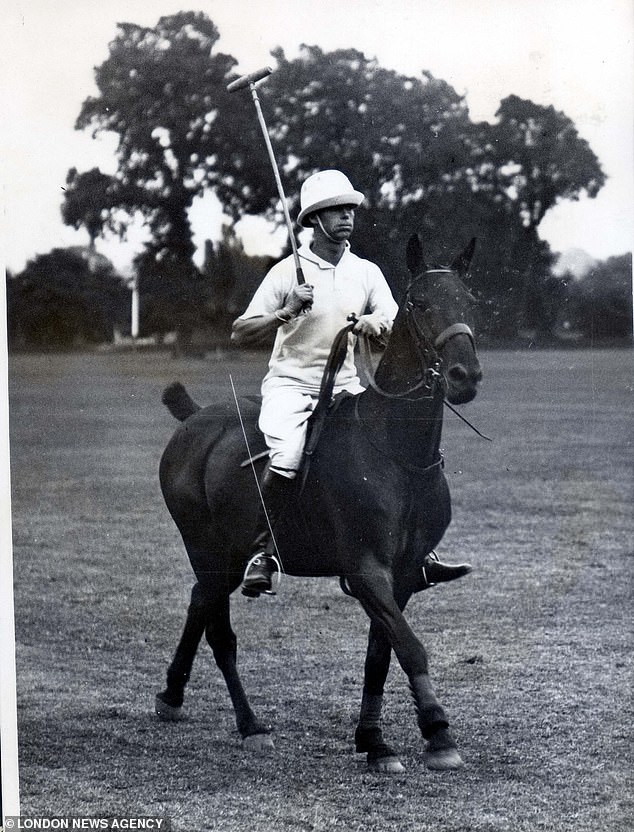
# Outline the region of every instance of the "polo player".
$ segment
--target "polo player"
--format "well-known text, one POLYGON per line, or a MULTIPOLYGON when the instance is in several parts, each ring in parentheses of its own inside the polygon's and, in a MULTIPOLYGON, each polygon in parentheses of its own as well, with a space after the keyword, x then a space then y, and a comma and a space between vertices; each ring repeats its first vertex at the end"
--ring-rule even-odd
MULTIPOLYGON (((272 591, 272 577, 278 567, 273 533, 287 504, 294 480, 301 466, 308 421, 317 402, 323 374, 333 341, 352 313, 358 318, 352 332, 381 338, 389 335, 398 308, 383 274, 375 264, 354 254, 348 243, 354 228, 355 210, 364 202, 364 195, 353 187, 347 176, 337 170, 324 170, 307 178, 301 188, 298 224, 314 231, 311 242, 300 247, 298 252, 306 282, 298 285, 293 255, 283 259, 267 273, 246 310, 233 324, 232 341, 241 346, 256 346, 271 337, 275 337, 267 373, 261 386, 262 400, 259 424, 269 450, 269 461, 261 483, 263 505, 260 510, 250 559, 242 585, 242 592, 252 598, 272 591)), ((354 361, 355 338, 350 337, 343 365, 336 379, 333 395, 346 391, 355 395, 363 391, 354 361)), ((427 556, 423 571, 428 585, 460 577, 471 570, 468 564, 451 565, 440 563, 434 554, 427 556)))

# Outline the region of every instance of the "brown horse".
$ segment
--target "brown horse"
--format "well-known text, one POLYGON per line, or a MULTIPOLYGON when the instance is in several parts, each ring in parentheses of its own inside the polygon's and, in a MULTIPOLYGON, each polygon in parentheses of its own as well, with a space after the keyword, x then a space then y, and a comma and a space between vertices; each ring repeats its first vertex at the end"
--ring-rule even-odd
MULTIPOLYGON (((473 254, 474 239, 450 267, 426 268, 418 236, 411 237, 407 249, 407 262, 412 278, 370 387, 359 395, 348 397, 325 418, 305 482, 298 478, 296 499, 275 534, 285 573, 298 576, 339 576, 371 618, 361 711, 355 737, 357 751, 366 752, 370 768, 381 771, 403 770, 396 753, 384 742, 380 724, 383 691, 392 649, 408 678, 422 736, 426 741, 425 762, 432 769, 455 769, 462 764, 443 709, 431 686, 425 649, 408 624, 402 612, 412 594, 426 587, 421 560, 438 545, 451 519, 450 498, 439 449, 445 396, 452 405, 473 400, 482 377, 470 323, 474 300, 463 281, 473 254)), ((256 521, 258 494, 252 470, 241 465, 246 457, 243 432, 232 404, 199 408, 178 383, 167 390, 163 400, 181 422, 162 457, 159 477, 166 504, 180 531, 196 577, 183 634, 167 674, 167 687, 156 698, 156 711, 163 719, 179 719, 186 685, 199 642, 204 633, 228 687, 243 743, 251 747, 273 746, 271 736, 252 711, 236 668, 236 638, 230 623, 230 594, 240 585, 256 521)), ((244 400, 241 408, 252 454, 265 448, 256 426, 258 404, 244 400)))

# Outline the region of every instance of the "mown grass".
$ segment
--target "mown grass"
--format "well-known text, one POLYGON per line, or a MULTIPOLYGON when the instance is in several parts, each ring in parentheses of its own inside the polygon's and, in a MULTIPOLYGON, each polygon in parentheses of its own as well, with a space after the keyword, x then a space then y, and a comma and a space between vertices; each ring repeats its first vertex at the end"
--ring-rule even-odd
POLYGON ((449 559, 470 558, 476 569, 466 580, 421 594, 411 602, 408 617, 428 648, 434 683, 450 715, 467 767, 450 775, 429 772, 420 760, 422 747, 403 673, 395 665, 390 674, 385 718, 386 736, 401 752, 406 774, 390 777, 371 775, 354 752, 353 731, 359 705, 367 621, 355 602, 341 594, 336 581, 285 580, 277 598, 254 602, 237 596, 232 604, 243 678, 257 712, 275 727, 276 753, 252 756, 240 747, 226 690, 207 647, 202 647, 187 694, 188 721, 168 726, 153 717, 153 702, 180 633, 192 580, 186 556, 159 494, 157 460, 175 424, 159 402, 164 384, 179 377, 202 403, 230 398, 229 372, 241 393, 256 392, 265 359, 230 355, 218 360, 176 360, 157 354, 14 356, 10 362, 10 387, 21 798, 23 814, 166 815, 181 832, 289 832, 297 830, 509 831, 628 832, 634 824, 631 784, 632 510, 632 353, 626 349, 560 352, 484 352, 485 384, 477 400, 462 411, 495 441, 484 442, 448 413, 444 441, 455 518, 439 551, 449 559))

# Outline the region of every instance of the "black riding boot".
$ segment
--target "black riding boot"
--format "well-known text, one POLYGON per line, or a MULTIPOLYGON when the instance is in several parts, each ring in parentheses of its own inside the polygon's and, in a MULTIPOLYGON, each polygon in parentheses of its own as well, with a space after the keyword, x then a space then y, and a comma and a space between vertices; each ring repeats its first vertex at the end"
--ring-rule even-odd
POLYGON ((260 485, 266 511, 260 505, 256 528, 256 534, 251 551, 251 558, 242 583, 242 593, 249 597, 257 597, 262 593, 272 594, 272 578, 277 568, 275 559, 276 551, 271 529, 275 530, 286 506, 293 481, 267 469, 260 485))
POLYGON ((433 551, 425 556, 421 565, 422 581, 422 589, 426 589, 439 583, 454 580, 472 572, 472 567, 469 563, 455 564, 449 564, 441 562, 436 553, 433 551))

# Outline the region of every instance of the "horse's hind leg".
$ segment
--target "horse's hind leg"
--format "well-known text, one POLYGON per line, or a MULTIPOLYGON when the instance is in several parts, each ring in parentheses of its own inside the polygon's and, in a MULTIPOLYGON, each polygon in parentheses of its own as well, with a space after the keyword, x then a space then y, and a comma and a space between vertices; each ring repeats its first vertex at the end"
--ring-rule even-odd
POLYGON ((193 589, 184 630, 175 654, 167 672, 167 687, 156 696, 156 712, 161 719, 170 721, 181 720, 184 692, 201 638, 204 633, 213 652, 215 660, 224 677, 234 709, 237 726, 246 747, 254 749, 275 747, 267 730, 256 718, 250 706, 237 671, 237 639, 230 626, 229 591, 216 588, 206 590, 201 583, 197 583, 193 589))
POLYGON ((234 709, 237 727, 242 738, 244 746, 250 750, 274 749, 274 743, 267 730, 256 718, 251 708, 237 670, 237 640, 230 623, 230 608, 229 593, 215 599, 205 632, 207 640, 213 651, 215 660, 224 677, 234 709))
POLYGON ((201 639, 207 625, 207 610, 202 600, 202 588, 198 582, 193 587, 184 630, 175 654, 167 672, 167 687, 156 696, 155 705, 156 713, 162 720, 175 721, 183 718, 182 709, 185 688, 188 681, 195 656, 201 639))

